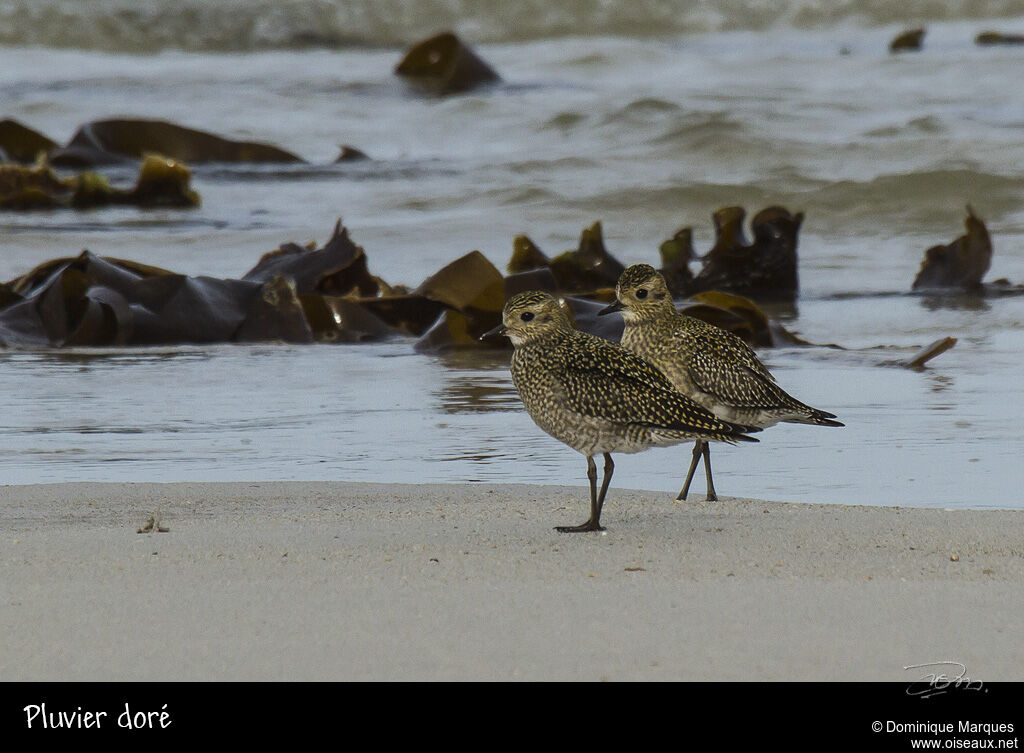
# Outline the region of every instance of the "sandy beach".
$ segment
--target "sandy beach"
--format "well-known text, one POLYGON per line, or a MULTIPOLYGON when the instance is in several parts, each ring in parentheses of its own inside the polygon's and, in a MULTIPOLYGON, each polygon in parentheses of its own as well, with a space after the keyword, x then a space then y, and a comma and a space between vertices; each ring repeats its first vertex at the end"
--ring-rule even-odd
POLYGON ((585 518, 584 487, 314 483, 8 485, 0 489, 0 674, 7 680, 913 680, 928 670, 903 670, 904 665, 961 661, 974 681, 1024 680, 1024 645, 1019 641, 1024 577, 1023 512, 797 504, 740 499, 675 504, 667 493, 612 489, 604 518, 606 534, 562 535, 551 528, 585 518), (165 532, 137 533, 155 512, 165 532))

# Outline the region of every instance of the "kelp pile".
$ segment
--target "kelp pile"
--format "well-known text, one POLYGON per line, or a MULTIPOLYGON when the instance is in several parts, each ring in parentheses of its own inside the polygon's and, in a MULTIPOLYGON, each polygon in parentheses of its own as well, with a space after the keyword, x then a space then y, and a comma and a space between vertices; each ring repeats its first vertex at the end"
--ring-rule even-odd
MULTIPOLYGON (((614 296, 614 286, 624 266, 606 249, 600 222, 583 229, 577 247, 549 259, 527 236, 516 236, 505 276, 477 250, 464 254, 416 286, 390 285, 369 271, 367 255, 339 221, 323 247, 288 242, 264 256, 237 280, 183 275, 165 269, 84 251, 76 257, 51 260, 0 286, 0 347, 126 346, 262 342, 307 343, 360 343, 396 336, 416 337, 415 349, 422 352, 502 346, 481 343, 478 337, 498 324, 505 299, 517 292, 540 288, 560 296, 579 329, 613 340, 621 337, 622 319, 597 315, 614 296)), ((754 347, 806 344, 768 316, 752 299, 727 289, 754 290, 766 300, 790 299, 796 292, 796 234, 803 216, 773 206, 754 215, 754 243, 745 242, 742 232, 743 208, 729 206, 714 213, 718 236, 699 273, 688 277, 692 229, 683 228, 661 246, 663 269, 686 281, 681 311, 738 334, 754 347), (701 279, 714 279, 722 289, 702 289, 701 279), (770 240, 757 228, 774 227, 770 240), (781 288, 765 287, 764 280, 776 280, 781 288)), ((944 249, 976 248, 976 240, 960 239, 944 249)), ((971 213, 967 225, 979 237, 985 226, 971 213)), ((931 352, 936 354, 952 345, 934 343, 931 352)))
POLYGON ((1012 284, 1008 279, 1001 278, 990 283, 983 283, 983 276, 988 272, 993 254, 993 247, 990 235, 984 223, 969 204, 964 222, 966 232, 947 245, 937 245, 926 249, 919 271, 912 284, 912 290, 928 295, 956 293, 975 296, 1014 294, 1024 293, 1024 286, 1012 284))
POLYGON ((435 95, 443 95, 467 92, 478 87, 501 82, 500 76, 469 47, 453 33, 445 32, 415 44, 405 55, 395 69, 395 74, 403 78, 419 92, 435 95))
POLYGON ((0 287, 0 341, 19 346, 92 346, 265 341, 313 342, 317 339, 357 341, 388 333, 388 327, 361 311, 352 312, 332 295, 340 285, 343 293, 373 283, 366 274, 362 249, 353 244, 341 226, 323 249, 296 254, 289 245, 266 257, 241 279, 191 277, 135 262, 98 256, 84 250, 78 257, 52 260, 0 287), (316 274, 310 274, 303 264, 317 266, 316 274))
MULTIPOLYGON (((46 164, 59 168, 79 169, 136 162, 151 154, 190 164, 220 163, 269 164, 305 164, 305 160, 293 153, 271 144, 235 140, 161 120, 120 118, 96 121, 81 125, 67 144, 61 147, 50 138, 12 119, 0 120, 0 162, 31 164, 43 159, 46 164)), ((342 146, 336 162, 367 158, 365 154, 351 146, 342 146)))
MULTIPOLYGON (((747 241, 743 227, 746 211, 741 206, 720 208, 713 215, 716 238, 713 248, 701 259, 702 267, 696 275, 691 274, 688 263, 696 257, 692 244, 692 227, 681 228, 660 246, 661 269, 675 297, 683 297, 709 291, 720 291, 764 301, 794 301, 799 291, 797 247, 799 229, 803 219, 803 213, 791 214, 785 207, 773 206, 763 209, 754 216, 751 225, 754 242, 747 241)), ((527 236, 515 238, 513 256, 507 269, 511 274, 519 274, 540 269, 549 270, 558 291, 573 293, 597 291, 613 288, 625 266, 605 250, 600 223, 596 223, 582 233, 578 248, 549 259, 527 236)))
POLYGON ((889 48, 889 52, 893 54, 910 51, 921 51, 923 44, 923 40, 927 30, 923 28, 915 28, 899 33, 891 42, 889 48))
MULTIPOLYGON (((434 273, 415 288, 388 284, 369 272, 365 250, 353 242, 339 220, 330 239, 321 248, 288 243, 262 257, 255 266, 236 280, 187 276, 137 262, 101 256, 85 251, 76 257, 51 260, 20 277, 0 285, 0 345, 30 347, 153 345, 226 342, 349 343, 377 340, 394 335, 417 337, 416 350, 439 351, 462 347, 484 347, 478 336, 497 325, 507 296, 524 289, 543 288, 563 296, 580 328, 614 339, 621 334, 621 320, 596 315, 609 299, 621 265, 604 247, 600 223, 583 230, 578 248, 550 261, 534 248, 532 257, 524 237, 516 238, 510 268, 522 263, 533 268, 504 275, 477 250, 466 254, 434 273)), ((763 312, 750 300, 718 291, 701 293, 692 300, 691 312, 737 332, 756 345, 773 345, 778 334, 763 312)))
POLYGON ((190 187, 191 172, 183 163, 154 154, 148 154, 141 163, 135 185, 128 189, 113 187, 104 176, 91 171, 79 173, 68 177, 60 177, 49 164, 42 161, 31 167, 15 164, 0 164, 0 209, 21 210, 69 208, 81 209, 117 205, 130 205, 143 208, 164 207, 188 208, 198 206, 200 202, 199 194, 190 187))
MULTIPOLYGON (((911 51, 919 51, 923 49, 923 43, 926 32, 926 28, 913 28, 900 33, 890 42, 889 52, 893 54, 911 51)), ((1016 34, 1009 34, 997 31, 987 30, 977 34, 974 39, 975 44, 983 47, 1024 45, 1024 35, 1016 34)))
MULTIPOLYGON (((151 154, 186 164, 218 163, 287 164, 306 164, 300 156, 273 144, 236 140, 161 120, 133 118, 118 118, 94 121, 80 126, 68 143, 62 146, 42 133, 12 119, 0 120, 0 164, 11 163, 30 165, 42 159, 46 165, 59 168, 82 169, 141 160, 151 154)), ((501 82, 501 77, 467 45, 452 32, 444 32, 412 45, 393 72, 409 85, 410 92, 432 96, 465 93, 480 87, 501 82)), ((335 163, 367 159, 365 152, 349 145, 342 145, 335 163)))
MULTIPOLYGON (((187 164, 221 163, 276 164, 306 164, 298 155, 268 144, 233 140, 159 120, 125 119, 95 121, 80 127, 66 146, 60 146, 44 135, 14 120, 0 120, 0 210, 24 210, 66 208, 85 209, 117 204, 143 208, 199 206, 199 196, 190 186, 191 172, 187 164), (130 190, 116 187, 93 169, 113 165, 128 165, 139 163, 138 180, 130 190), (58 169, 84 171, 65 176, 57 173, 58 169)), ((368 159, 366 155, 354 147, 342 146, 335 163, 368 159)))
MULTIPOLYGON (((272 145, 233 140, 159 120, 122 119, 97 121, 81 126, 66 146, 60 147, 51 139, 16 121, 0 120, 0 210, 85 209, 113 205, 130 205, 142 208, 163 207, 187 208, 200 205, 199 194, 190 187, 191 172, 187 164, 220 163, 305 163, 299 156, 272 145), (116 188, 93 168, 139 163, 139 174, 133 188, 116 188), (85 171, 65 176, 58 174, 57 169, 85 171)), ((342 146, 335 163, 366 159, 366 155, 354 147, 342 146)))

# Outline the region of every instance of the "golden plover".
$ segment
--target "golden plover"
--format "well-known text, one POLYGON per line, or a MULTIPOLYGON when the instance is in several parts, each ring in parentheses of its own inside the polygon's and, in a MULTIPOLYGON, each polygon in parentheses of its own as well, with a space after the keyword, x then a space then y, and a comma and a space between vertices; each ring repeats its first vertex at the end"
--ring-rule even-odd
POLYGON ((590 518, 580 526, 557 526, 559 532, 599 531, 602 508, 614 468, 611 453, 635 453, 654 447, 671 445, 697 438, 701 441, 758 441, 743 432, 758 430, 721 420, 674 389, 665 376, 643 359, 606 340, 575 330, 556 299, 546 292, 530 291, 514 295, 503 308, 503 323, 484 336, 506 335, 515 347, 510 366, 513 381, 529 415, 541 429, 586 457, 591 496, 590 518), (599 494, 596 486, 597 472, 594 455, 604 455, 604 474, 599 494))
MULTIPOLYGON (((621 346, 645 358, 663 372, 675 388, 725 421, 762 428, 785 422, 841 427, 835 415, 806 405, 786 393, 748 345, 736 335, 692 317, 677 312, 663 276, 649 265, 639 264, 626 268, 616 286, 617 301, 599 312, 603 314, 621 310, 625 323, 621 346)), ((685 483, 677 499, 685 499, 697 464, 703 455, 707 480, 707 500, 717 500, 712 477, 709 445, 701 438, 697 438, 685 483)))

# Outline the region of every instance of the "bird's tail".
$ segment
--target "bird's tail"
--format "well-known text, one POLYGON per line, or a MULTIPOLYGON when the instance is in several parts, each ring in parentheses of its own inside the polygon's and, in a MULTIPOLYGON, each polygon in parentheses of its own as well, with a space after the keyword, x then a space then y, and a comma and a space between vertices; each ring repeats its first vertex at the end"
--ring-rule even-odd
POLYGON ((759 442, 757 438, 747 436, 747 434, 763 431, 761 427, 749 426, 722 421, 721 423, 727 427, 729 433, 725 440, 729 442, 759 442))
POLYGON ((786 420, 791 423, 800 423, 814 425, 836 427, 843 427, 846 425, 835 420, 836 415, 828 412, 813 408, 808 407, 807 411, 801 415, 786 420))

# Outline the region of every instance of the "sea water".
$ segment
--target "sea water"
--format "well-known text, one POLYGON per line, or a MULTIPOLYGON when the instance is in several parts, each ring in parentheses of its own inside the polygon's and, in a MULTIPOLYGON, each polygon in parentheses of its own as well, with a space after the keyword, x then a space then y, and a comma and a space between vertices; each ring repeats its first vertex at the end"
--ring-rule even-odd
MULTIPOLYGON (((781 425, 762 432, 760 445, 713 448, 717 491, 766 499, 946 507, 1023 507, 1024 297, 920 296, 909 291, 925 249, 961 235, 967 203, 988 224, 995 250, 988 278, 1024 282, 1024 47, 982 48, 972 38, 985 29, 1024 34, 1024 17, 1013 2, 819 3, 806 0, 623 3, 303 2, 77 2, 13 0, 0 5, 0 111, 62 142, 87 121, 118 116, 163 119, 236 138, 270 142, 301 155, 310 164, 293 166, 193 166, 202 207, 191 210, 108 209, 0 214, 0 280, 12 279, 48 259, 88 250, 193 274, 238 278, 283 241, 325 241, 339 215, 366 253, 372 274, 411 286, 473 248, 504 269, 515 233, 526 233, 549 255, 574 247, 582 227, 601 219, 607 248, 624 263, 658 263, 657 246, 680 226, 691 225, 700 254, 713 244, 712 210, 735 203, 755 212, 774 203, 807 214, 800 235, 800 295, 794 307, 771 310, 786 327, 817 346, 767 349, 760 353, 783 387, 810 405, 837 413, 844 429, 781 425), (454 28, 504 78, 501 85, 460 96, 428 99, 411 92, 391 73, 406 44, 446 27, 454 28), (956 347, 915 372, 896 365, 917 348, 945 335, 959 338, 956 347), (918 23, 928 27, 922 52, 889 55, 888 42, 900 31, 918 23), (340 143, 359 147, 372 161, 332 165, 340 143)), ((584 459, 535 428, 513 392, 505 351, 424 355, 401 338, 366 345, 234 345, 145 349, 0 349, 0 483, 94 480, 129 481, 335 479, 348 481, 562 483, 586 488, 584 459)), ((614 485, 677 493, 690 458, 688 446, 617 458, 614 485)), ((115 181, 132 182, 133 169, 106 171, 115 181)))

